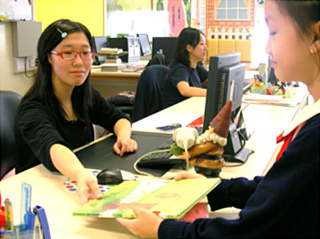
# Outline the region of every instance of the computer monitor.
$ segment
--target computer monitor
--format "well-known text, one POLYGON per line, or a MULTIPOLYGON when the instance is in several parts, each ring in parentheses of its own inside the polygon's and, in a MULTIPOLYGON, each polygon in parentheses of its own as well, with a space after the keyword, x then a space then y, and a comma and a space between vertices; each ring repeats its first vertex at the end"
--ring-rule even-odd
POLYGON ((173 53, 176 47, 177 37, 153 37, 152 46, 152 58, 157 52, 161 52, 160 51, 165 55, 167 64, 168 65, 172 59, 173 53))
POLYGON ((140 46, 141 56, 145 56, 151 54, 152 52, 149 40, 148 34, 138 33, 137 34, 138 39, 139 37, 140 46))
MULTIPOLYGON (((96 54, 97 53, 99 52, 101 48, 106 48, 107 46, 107 37, 103 36, 94 36, 92 37, 93 41, 93 50, 96 54)), ((103 56, 96 56, 93 63, 95 65, 99 65, 103 63, 104 63, 105 59, 107 58, 103 56)))
POLYGON ((226 161, 235 162, 245 162, 250 154, 250 150, 244 148, 244 139, 239 133, 237 127, 233 121, 240 110, 242 101, 243 90, 246 66, 244 63, 240 63, 240 52, 233 52, 231 53, 223 54, 210 57, 206 100, 204 120, 203 123, 203 130, 208 129, 209 125, 212 120, 219 112, 228 100, 232 100, 232 114, 227 141, 228 141, 227 145, 224 148, 224 154, 223 156, 226 161))
POLYGON ((121 54, 120 58, 122 61, 127 63, 130 62, 131 58, 134 57, 131 50, 134 46, 133 38, 131 37, 119 37, 114 38, 108 38, 108 43, 109 47, 114 48, 118 48, 123 50, 124 52, 128 52, 128 54, 122 55, 121 54))

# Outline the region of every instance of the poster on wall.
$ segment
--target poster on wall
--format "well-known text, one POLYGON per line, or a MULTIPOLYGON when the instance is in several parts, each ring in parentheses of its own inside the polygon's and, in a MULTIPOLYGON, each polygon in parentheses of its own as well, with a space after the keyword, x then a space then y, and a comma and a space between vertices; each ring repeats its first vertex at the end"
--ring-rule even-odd
POLYGON ((183 28, 191 26, 191 11, 190 0, 138 0, 134 1, 130 0, 105 0, 105 5, 106 9, 105 14, 105 35, 112 37, 116 37, 120 35, 135 35, 138 33, 148 33, 150 40, 153 37, 171 36, 170 37, 178 36, 183 28))

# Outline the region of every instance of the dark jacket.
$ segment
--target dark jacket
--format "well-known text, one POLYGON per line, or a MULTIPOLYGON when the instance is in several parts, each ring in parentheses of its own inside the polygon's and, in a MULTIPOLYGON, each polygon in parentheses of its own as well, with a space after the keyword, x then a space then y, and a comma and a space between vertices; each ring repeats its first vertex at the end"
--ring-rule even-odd
POLYGON ((208 200, 212 210, 233 206, 242 209, 239 214, 240 218, 235 220, 228 220, 223 218, 209 219, 198 219, 192 223, 179 221, 165 220, 161 223, 158 234, 160 239, 175 238, 319 238, 319 156, 320 134, 320 114, 317 114, 306 122, 297 135, 284 152, 281 157, 264 177, 257 177, 252 180, 248 180, 244 178, 240 178, 228 180, 222 180, 221 184, 208 195, 208 200))

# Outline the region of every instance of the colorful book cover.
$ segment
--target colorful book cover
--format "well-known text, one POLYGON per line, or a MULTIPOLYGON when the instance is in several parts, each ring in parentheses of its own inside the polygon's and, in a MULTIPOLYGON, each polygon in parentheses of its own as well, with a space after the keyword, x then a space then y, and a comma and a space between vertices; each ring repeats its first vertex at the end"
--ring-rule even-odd
POLYGON ((171 180, 157 180, 125 181, 117 186, 106 192, 104 194, 102 199, 96 199, 89 202, 73 212, 73 216, 101 217, 112 218, 118 217, 129 218, 135 218, 136 216, 133 212, 132 207, 137 206, 144 208, 156 214, 164 219, 180 219, 192 208, 200 201, 213 189, 220 183, 220 178, 204 178, 202 179, 184 179, 179 181, 171 180))

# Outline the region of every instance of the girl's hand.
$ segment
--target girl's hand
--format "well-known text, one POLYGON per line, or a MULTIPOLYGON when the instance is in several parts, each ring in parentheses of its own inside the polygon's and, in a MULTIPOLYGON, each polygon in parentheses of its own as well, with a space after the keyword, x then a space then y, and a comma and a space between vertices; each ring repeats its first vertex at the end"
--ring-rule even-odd
POLYGON ((143 238, 157 238, 159 226, 162 221, 162 219, 151 212, 139 207, 134 207, 133 210, 135 214, 136 214, 138 218, 134 219, 130 219, 118 218, 115 219, 123 226, 124 226, 135 235, 140 237, 143 238))
POLYGON ((115 153, 121 156, 123 156, 125 153, 134 152, 137 150, 137 142, 135 140, 128 138, 123 139, 119 138, 117 138, 117 142, 114 144, 113 148, 115 153))
POLYGON ((96 198, 100 199, 102 198, 102 194, 99 188, 98 189, 97 179, 92 173, 86 170, 81 170, 83 171, 78 172, 77 176, 78 192, 80 200, 81 205, 85 204, 91 200, 96 198))
POLYGON ((206 178, 206 177, 200 174, 195 173, 183 172, 179 172, 175 177, 174 179, 177 181, 181 180, 182 179, 193 179, 202 178, 206 178))

